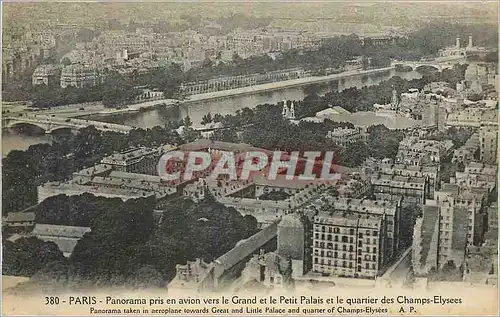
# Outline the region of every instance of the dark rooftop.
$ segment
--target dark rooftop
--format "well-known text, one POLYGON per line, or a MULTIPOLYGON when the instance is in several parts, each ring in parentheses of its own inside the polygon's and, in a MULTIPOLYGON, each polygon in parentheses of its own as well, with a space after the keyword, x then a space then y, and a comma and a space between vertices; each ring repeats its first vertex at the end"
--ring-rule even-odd
POLYGON ((457 250, 461 250, 465 251, 467 240, 469 217, 468 211, 463 207, 455 207, 453 214, 453 221, 452 244, 452 249, 457 250))
POLYGON ((223 266, 225 270, 228 270, 248 256, 252 254, 272 239, 277 236, 277 226, 278 222, 274 222, 257 233, 245 240, 240 241, 235 247, 223 255, 218 258, 215 262, 223 266))
POLYGON ((424 206, 423 215, 423 219, 421 229, 422 243, 421 264, 426 264, 427 256, 429 252, 432 238, 434 234, 436 226, 436 222, 439 216, 439 210, 437 206, 424 206))

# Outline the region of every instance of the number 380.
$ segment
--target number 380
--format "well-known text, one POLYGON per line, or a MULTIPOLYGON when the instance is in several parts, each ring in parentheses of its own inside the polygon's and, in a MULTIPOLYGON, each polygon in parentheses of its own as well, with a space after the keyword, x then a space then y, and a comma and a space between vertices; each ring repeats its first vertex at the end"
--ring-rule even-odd
POLYGON ((58 305, 59 303, 59 297, 55 297, 51 296, 52 297, 45 297, 46 302, 45 305, 58 305))

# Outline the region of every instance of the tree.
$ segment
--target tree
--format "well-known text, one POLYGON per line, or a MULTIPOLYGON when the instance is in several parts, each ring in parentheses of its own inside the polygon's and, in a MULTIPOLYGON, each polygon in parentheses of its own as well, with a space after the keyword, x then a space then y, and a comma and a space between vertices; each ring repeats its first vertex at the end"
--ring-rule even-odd
POLYGON ((211 140, 223 141, 224 142, 238 143, 239 140, 235 130, 232 128, 230 128, 226 129, 216 129, 210 137, 211 140))
POLYGON ((188 142, 192 142, 200 138, 201 138, 201 132, 192 128, 193 127, 187 127, 189 128, 185 128, 182 134, 182 136, 185 142, 190 143, 188 142))
POLYGON ((183 125, 186 127, 190 127, 192 126, 192 122, 189 116, 186 116, 183 121, 183 125))
POLYGON ((153 265, 144 265, 134 273, 132 275, 129 279, 129 283, 136 288, 147 288, 156 287, 161 288, 165 286, 166 284, 164 280, 162 275, 157 271, 153 265))
POLYGON ((33 275, 47 264, 51 262, 64 261, 64 257, 62 253, 54 242, 45 242, 35 237, 24 237, 12 242, 3 240, 3 274, 22 276, 31 276, 33 275))
POLYGON ((138 95, 138 91, 134 89, 132 85, 125 80, 122 75, 117 72, 112 72, 107 78, 105 82, 102 87, 103 91, 102 101, 105 106, 110 107, 118 107, 122 106, 131 101, 138 95))
POLYGON ((462 172, 466 171, 465 170, 465 164, 461 161, 457 163, 457 171, 462 172))
POLYGON ((42 281, 48 281, 52 282, 53 281, 61 283, 67 282, 68 279, 69 265, 66 259, 63 260, 48 262, 45 266, 36 272, 32 277, 33 280, 42 281))
POLYGON ((91 42, 92 40, 95 36, 96 35, 94 30, 87 28, 82 28, 78 31, 77 36, 77 38, 79 42, 91 42))
POLYGON ((115 199, 113 203, 91 220, 91 232, 87 233, 76 245, 70 258, 71 263, 78 264, 78 274, 90 279, 103 279, 109 283, 114 278, 122 280, 134 273, 141 264, 140 253, 136 252, 140 246, 147 242, 154 229, 153 212, 155 201, 153 197, 133 199, 120 203, 120 199, 115 199))
POLYGON ((160 90, 164 93, 165 98, 172 98, 179 94, 181 82, 185 80, 183 72, 181 67, 179 64, 171 63, 168 67, 154 71, 152 72, 151 88, 156 88, 160 90))
POLYGON ((243 60, 239 55, 237 52, 234 52, 232 56, 232 60, 233 64, 239 64, 243 62, 243 60))
POLYGON ((79 160, 84 160, 89 157, 93 156, 94 154, 98 153, 102 145, 101 133, 93 126, 90 126, 85 128, 80 129, 75 139, 76 146, 74 150, 75 157, 79 160))
POLYGON ((36 163, 30 155, 25 152, 14 150, 9 153, 3 161, 3 180, 2 210, 4 214, 8 214, 10 212, 19 211, 36 203, 37 191, 34 182, 37 175, 36 163))
POLYGON ((421 213, 421 208, 417 204, 411 203, 413 204, 405 204, 402 209, 400 217, 401 221, 400 228, 401 238, 400 236, 400 241, 402 248, 405 248, 411 246, 413 238, 413 228, 415 224, 417 216, 421 213))
POLYGON ((65 57, 61 60, 61 64, 65 66, 71 65, 72 63, 70 59, 66 57, 65 57))
POLYGON ((207 57, 207 58, 204 59, 202 63, 202 67, 205 68, 211 68, 213 65, 213 63, 211 59, 207 57))
POLYGON ((350 167, 361 166, 370 155, 370 149, 365 142, 356 142, 347 145, 346 147, 342 149, 341 156, 341 161, 343 165, 350 167))
POLYGON ((404 138, 403 132, 399 130, 391 130, 383 125, 374 125, 376 126, 371 126, 367 129, 368 135, 367 141, 367 145, 371 152, 371 156, 377 159, 390 158, 394 159, 397 153, 399 146, 399 142, 404 138))
POLYGON ((210 111, 209 113, 203 116, 202 119, 201 124, 203 124, 203 125, 211 123, 213 121, 210 111))
POLYGON ((480 94, 475 93, 470 95, 466 98, 469 100, 475 102, 479 101, 483 99, 483 96, 480 94))
POLYGON ((223 117, 221 114, 217 113, 213 116, 213 122, 222 122, 224 118, 223 117))

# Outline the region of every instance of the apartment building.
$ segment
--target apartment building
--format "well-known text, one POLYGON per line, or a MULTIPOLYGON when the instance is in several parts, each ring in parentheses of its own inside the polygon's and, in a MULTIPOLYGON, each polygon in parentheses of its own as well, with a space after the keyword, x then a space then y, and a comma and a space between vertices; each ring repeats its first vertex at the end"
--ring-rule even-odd
POLYGON ((441 141, 431 140, 421 140, 416 137, 409 137, 404 139, 400 142, 396 159, 396 163, 400 163, 414 165, 420 164, 424 158, 431 163, 438 163, 449 154, 453 146, 453 142, 450 140, 441 141))
POLYGON ((433 193, 440 181, 439 168, 436 166, 420 166, 400 164, 385 163, 381 163, 376 165, 376 170, 380 172, 381 174, 408 177, 423 178, 427 180, 428 184, 428 188, 430 197, 432 197, 433 193))
POLYGON ((57 77, 60 70, 58 66, 50 64, 46 65, 41 65, 36 68, 32 75, 32 84, 33 86, 40 85, 44 85, 49 86, 49 84, 53 84, 57 81, 57 77))
POLYGON ((74 87, 79 88, 90 86, 94 86, 100 84, 103 80, 103 75, 97 68, 90 66, 74 64, 73 65, 69 65, 63 68, 61 72, 60 84, 63 89, 70 86, 74 87))
POLYGON ((461 212, 465 214, 467 219, 466 233, 467 237, 467 243, 470 245, 479 244, 482 240, 484 229, 484 220, 485 216, 483 206, 485 206, 487 202, 487 197, 488 189, 484 188, 461 188, 457 185, 449 184, 444 184, 440 190, 435 192, 434 200, 438 207, 450 205, 454 208, 461 209, 461 212))
POLYGON ((480 147, 480 141, 478 132, 475 133, 469 138, 464 145, 454 151, 452 159, 452 163, 457 163, 461 162, 462 163, 467 164, 474 160, 474 155, 480 147))
POLYGON ((498 160, 498 126, 494 125, 484 126, 480 127, 479 131, 480 149, 480 158, 483 163, 490 164, 497 164, 498 160))
MULTIPOLYGON (((380 248, 382 253, 376 258, 382 263, 387 263, 393 259, 399 249, 400 228, 400 216, 401 206, 400 202, 376 200, 358 199, 354 199, 338 197, 331 197, 329 194, 323 193, 316 199, 311 201, 311 203, 304 207, 303 211, 311 220, 314 224, 313 235, 314 246, 320 251, 321 241, 328 249, 328 243, 342 242, 342 240, 336 241, 335 237, 323 239, 323 223, 328 223, 325 233, 330 234, 335 226, 339 227, 352 228, 358 227, 364 230, 372 230, 377 226, 377 234, 381 232, 380 248), (366 219, 358 223, 352 222, 360 219, 366 219), (338 226, 333 224, 338 222, 338 226)), ((353 250, 358 243, 358 238, 353 246, 353 250)), ((320 265, 322 262, 312 263, 320 265)), ((347 236, 349 244, 351 239, 347 236)), ((354 235, 351 240, 355 241, 354 235)), ((347 249, 350 246, 346 244, 347 249)), ((365 272, 362 274, 369 274, 365 272)))
POLYGON ((416 275, 425 275, 433 271, 441 268, 451 260, 457 268, 464 264, 466 258, 468 217, 466 212, 460 208, 455 208, 451 202, 442 202, 439 206, 435 200, 427 203, 424 207, 422 217, 417 219, 414 229, 412 253, 412 263, 413 269, 416 275))
POLYGON ((497 181, 497 167, 493 165, 484 164, 479 162, 470 162, 465 168, 464 172, 456 172, 454 177, 450 177, 450 184, 456 184, 463 188, 486 188, 490 192, 495 188, 497 181))
POLYGON ((378 173, 378 174, 372 176, 371 182, 374 195, 378 199, 382 199, 399 201, 402 197, 407 202, 424 203, 426 198, 430 197, 429 183, 427 178, 423 177, 402 176, 396 175, 390 175, 378 173))
POLYGON ((386 259, 384 238, 385 234, 383 225, 383 221, 380 217, 368 215, 364 215, 360 216, 356 213, 347 213, 339 211, 332 212, 321 212, 314 217, 313 238, 313 272, 319 273, 328 276, 367 278, 374 279, 379 273, 380 268, 386 259))

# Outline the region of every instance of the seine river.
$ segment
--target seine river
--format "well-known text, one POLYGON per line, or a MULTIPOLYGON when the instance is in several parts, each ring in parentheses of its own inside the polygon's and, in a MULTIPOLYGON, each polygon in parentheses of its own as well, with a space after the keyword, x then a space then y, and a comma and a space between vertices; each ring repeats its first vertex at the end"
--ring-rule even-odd
MULTIPOLYGON (((169 120, 178 120, 188 116, 190 117, 192 122, 196 124, 200 123, 203 116, 209 112, 212 114, 219 113, 223 115, 229 114, 233 114, 237 111, 246 107, 253 108, 257 105, 267 103, 274 104, 283 100, 301 100, 305 97, 304 86, 284 89, 248 95, 243 95, 215 100, 201 101, 181 105, 178 111, 171 109, 157 109, 143 112, 127 113, 116 115, 95 115, 88 118, 91 119, 134 126, 144 128, 148 128, 159 125, 162 126, 169 120)), ((337 86, 339 91, 352 87, 360 88, 364 86, 368 86, 375 85, 396 75, 409 80, 422 77, 417 71, 398 73, 393 70, 382 73, 367 75, 357 75, 344 78, 320 85, 323 93, 330 91, 337 86)), ((23 150, 28 148, 30 145, 40 143, 50 143, 51 139, 50 135, 33 135, 33 133, 27 135, 22 132, 10 130, 8 131, 4 130, 2 133, 2 155, 6 156, 9 151, 16 149, 23 150)))

